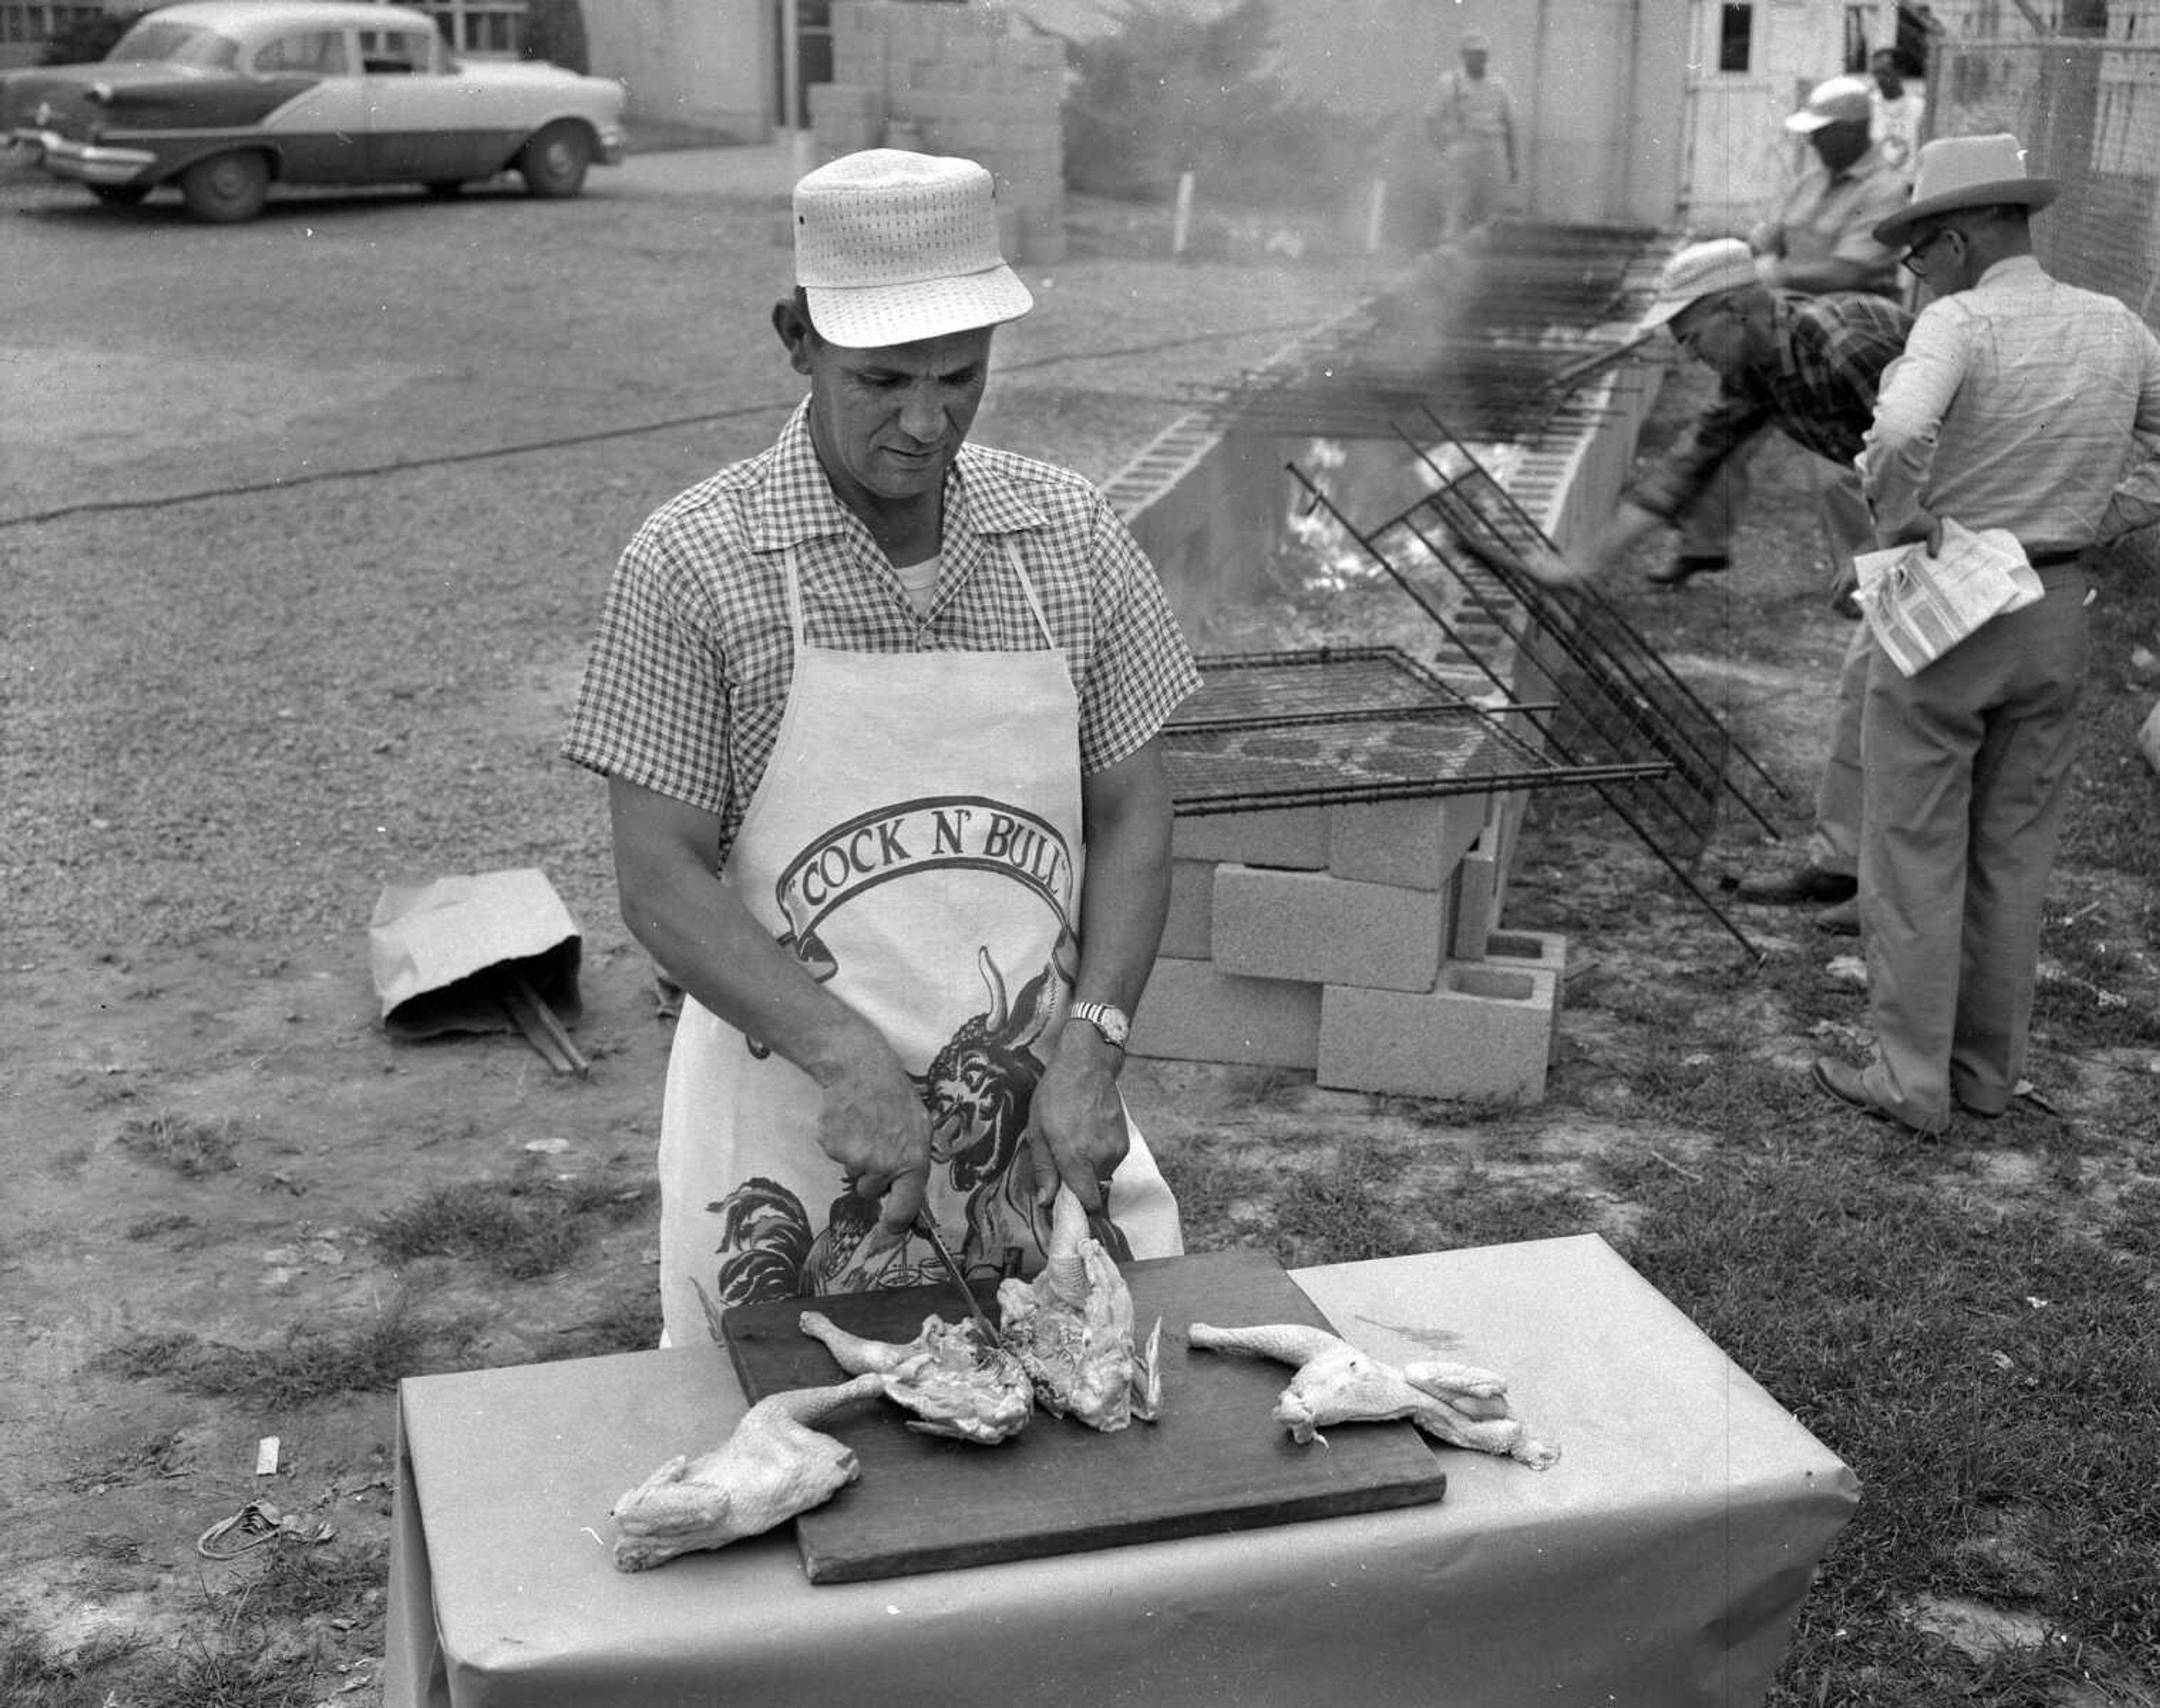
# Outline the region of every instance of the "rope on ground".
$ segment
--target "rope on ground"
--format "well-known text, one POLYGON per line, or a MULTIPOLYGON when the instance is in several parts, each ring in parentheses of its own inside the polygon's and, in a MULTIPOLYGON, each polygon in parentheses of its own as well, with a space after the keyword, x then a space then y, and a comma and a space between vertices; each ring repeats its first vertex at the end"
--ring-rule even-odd
POLYGON ((267 1500, 251 1501, 238 1512, 210 1526, 197 1539, 196 1551, 204 1557, 217 1560, 232 1560, 267 1542, 281 1539, 315 1544, 330 1539, 334 1532, 326 1522, 310 1526, 294 1515, 285 1513, 267 1500), (236 1535, 241 1539, 228 1545, 228 1539, 236 1535))

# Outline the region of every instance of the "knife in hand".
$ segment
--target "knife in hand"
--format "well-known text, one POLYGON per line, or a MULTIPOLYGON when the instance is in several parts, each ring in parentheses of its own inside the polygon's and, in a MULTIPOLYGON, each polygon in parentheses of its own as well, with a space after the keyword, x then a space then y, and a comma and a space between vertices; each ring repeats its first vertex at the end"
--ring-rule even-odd
POLYGON ((927 1206, 917 1214, 913 1229, 922 1236, 964 1300, 984 1342, 993 1347, 1002 1346, 1002 1337, 997 1326, 981 1306, 969 1285, 965 1273, 941 1237, 930 1210, 927 1206))

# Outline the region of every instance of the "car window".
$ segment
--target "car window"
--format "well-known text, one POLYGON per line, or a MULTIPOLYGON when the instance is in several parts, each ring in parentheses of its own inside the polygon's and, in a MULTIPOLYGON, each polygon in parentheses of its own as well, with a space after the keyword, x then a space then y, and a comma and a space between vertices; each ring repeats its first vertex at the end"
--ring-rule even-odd
POLYGON ((359 33, 364 70, 370 75, 425 74, 435 69, 435 53, 439 37, 433 29, 420 31, 364 30, 359 33))
POLYGON ((252 67, 258 74, 294 72, 325 75, 345 75, 348 68, 345 39, 341 30, 300 31, 277 39, 257 51, 252 67))
POLYGON ((158 19, 153 13, 130 29, 106 55, 108 60, 166 62, 208 69, 228 69, 237 65, 240 49, 234 40, 198 25, 158 19))

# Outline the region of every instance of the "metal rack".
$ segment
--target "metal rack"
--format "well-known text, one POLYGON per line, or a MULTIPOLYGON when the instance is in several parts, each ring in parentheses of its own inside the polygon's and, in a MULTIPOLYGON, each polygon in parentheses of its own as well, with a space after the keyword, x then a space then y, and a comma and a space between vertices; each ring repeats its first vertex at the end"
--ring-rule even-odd
POLYGON ((1162 746, 1176 812, 1181 816, 1441 797, 1652 777, 1669 766, 1662 761, 1609 761, 1571 766, 1509 729, 1507 721, 1550 709, 1518 704, 1481 705, 1395 647, 1359 646, 1209 657, 1198 660, 1204 686, 1165 726, 1162 746))

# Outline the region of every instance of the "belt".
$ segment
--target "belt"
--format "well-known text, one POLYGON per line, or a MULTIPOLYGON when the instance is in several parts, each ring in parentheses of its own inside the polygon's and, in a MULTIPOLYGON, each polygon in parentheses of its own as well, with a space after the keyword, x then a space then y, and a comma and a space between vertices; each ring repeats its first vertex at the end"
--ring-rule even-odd
POLYGON ((2028 563, 2035 570, 2064 566, 2078 563, 2085 556, 2085 548, 2074 548, 2054 552, 2028 555, 2028 563))

